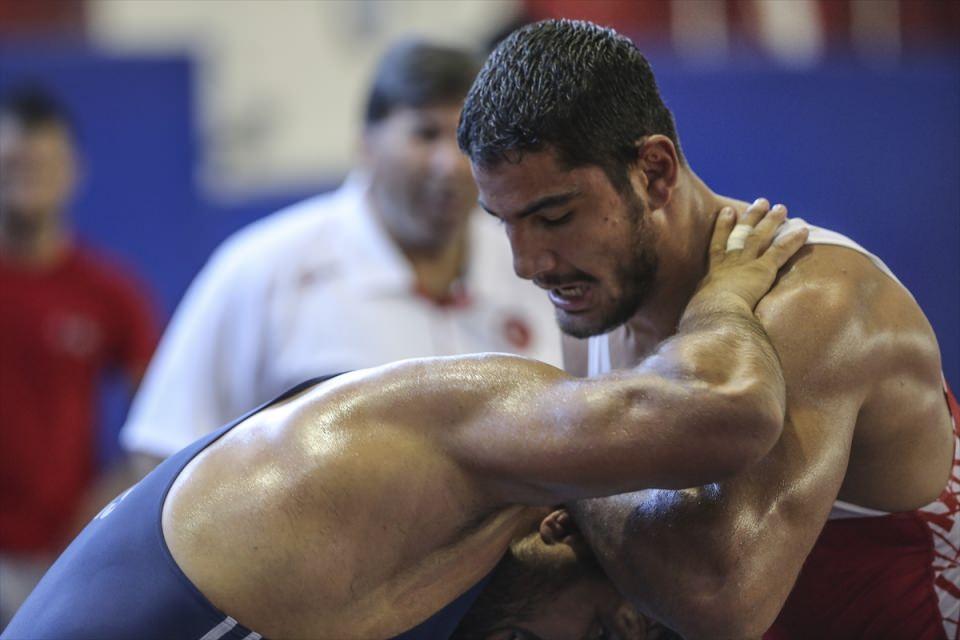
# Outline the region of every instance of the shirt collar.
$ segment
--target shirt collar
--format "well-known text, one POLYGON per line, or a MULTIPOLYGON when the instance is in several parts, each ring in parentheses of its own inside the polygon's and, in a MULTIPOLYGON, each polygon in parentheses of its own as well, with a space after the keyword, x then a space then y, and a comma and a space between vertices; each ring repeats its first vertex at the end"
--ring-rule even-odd
MULTIPOLYGON (((339 202, 345 222, 345 246, 350 248, 348 257, 350 270, 348 277, 360 290, 395 291, 407 292, 413 289, 415 282, 414 273, 406 258, 393 242, 373 211, 368 199, 369 176, 357 169, 348 176, 338 191, 339 202)), ((335 238, 329 242, 338 242, 335 238)))
MULTIPOLYGON (((349 256, 350 272, 348 278, 359 290, 406 295, 415 293, 429 299, 426 295, 418 292, 415 274, 406 257, 393 241, 371 207, 367 196, 370 182, 367 174, 361 170, 353 170, 339 189, 349 240, 346 245, 354 255, 349 256)), ((501 271, 513 279, 511 254, 503 230, 488 216, 476 210, 470 212, 467 231, 467 245, 463 278, 454 286, 449 300, 441 301, 441 306, 461 307, 468 306, 475 295, 484 293, 491 285, 490 280, 499 281, 501 271)))

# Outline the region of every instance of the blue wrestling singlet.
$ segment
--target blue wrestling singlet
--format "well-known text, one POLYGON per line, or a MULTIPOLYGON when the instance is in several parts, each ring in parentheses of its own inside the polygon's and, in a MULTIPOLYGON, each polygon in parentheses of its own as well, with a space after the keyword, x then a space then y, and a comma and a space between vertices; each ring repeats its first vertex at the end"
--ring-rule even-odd
MULTIPOLYGON (((217 609, 188 579, 170 554, 162 534, 161 515, 167 493, 182 470, 201 451, 243 420, 263 409, 336 376, 328 376, 307 381, 171 456, 140 482, 116 498, 93 519, 52 566, 0 636, 4 640, 258 640, 263 637, 217 609)), ((420 625, 398 636, 396 640, 444 640, 449 637, 486 584, 484 579, 420 625)))

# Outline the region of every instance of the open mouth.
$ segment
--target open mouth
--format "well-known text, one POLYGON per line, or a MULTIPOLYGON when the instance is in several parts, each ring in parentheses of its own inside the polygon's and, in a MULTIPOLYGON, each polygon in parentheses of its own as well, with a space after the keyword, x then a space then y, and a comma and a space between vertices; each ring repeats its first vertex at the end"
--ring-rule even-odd
POLYGON ((575 283, 549 289, 548 295, 551 301, 554 306, 567 312, 574 313, 582 311, 590 307, 592 287, 585 283, 575 283))

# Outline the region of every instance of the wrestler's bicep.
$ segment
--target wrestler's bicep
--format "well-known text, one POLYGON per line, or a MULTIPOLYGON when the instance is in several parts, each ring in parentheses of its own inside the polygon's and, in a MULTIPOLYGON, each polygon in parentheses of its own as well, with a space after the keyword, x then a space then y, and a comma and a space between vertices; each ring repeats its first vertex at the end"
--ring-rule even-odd
POLYGON ((870 343, 868 321, 858 313, 856 298, 851 295, 849 283, 832 280, 816 286, 785 286, 760 304, 757 313, 780 356, 784 372, 787 406, 783 434, 771 453, 748 473, 729 487, 739 504, 757 519, 771 550, 756 571, 780 572, 787 590, 771 584, 761 587, 775 600, 784 599, 807 554, 819 535, 846 476, 857 417, 876 372, 866 370, 866 346, 870 343))
POLYGON ((606 495, 650 487, 684 487, 714 480, 737 467, 742 457, 734 431, 749 432, 744 426, 742 404, 705 384, 632 369, 591 379, 575 379, 564 374, 533 376, 485 405, 451 436, 451 453, 468 469, 477 474, 503 502, 547 505, 587 497, 606 495))

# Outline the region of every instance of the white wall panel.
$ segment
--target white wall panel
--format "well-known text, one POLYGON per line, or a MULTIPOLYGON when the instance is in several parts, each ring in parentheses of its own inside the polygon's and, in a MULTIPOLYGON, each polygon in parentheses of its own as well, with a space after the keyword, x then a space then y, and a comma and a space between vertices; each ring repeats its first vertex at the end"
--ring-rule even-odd
POLYGON ((327 181, 343 174, 353 161, 366 89, 378 56, 396 38, 419 35, 474 48, 514 14, 515 0, 91 0, 88 4, 89 31, 96 45, 115 53, 192 52, 198 64, 198 116, 204 141, 203 163, 198 176, 214 195, 225 198, 243 197, 260 191, 294 188, 327 181))

